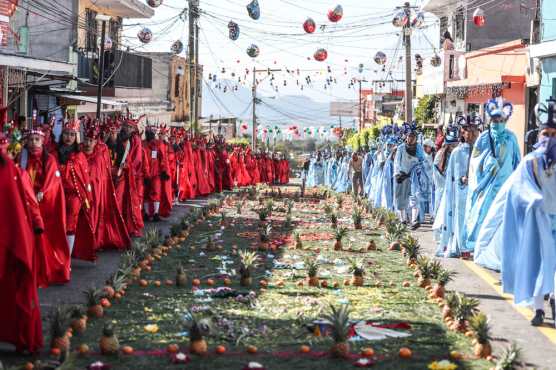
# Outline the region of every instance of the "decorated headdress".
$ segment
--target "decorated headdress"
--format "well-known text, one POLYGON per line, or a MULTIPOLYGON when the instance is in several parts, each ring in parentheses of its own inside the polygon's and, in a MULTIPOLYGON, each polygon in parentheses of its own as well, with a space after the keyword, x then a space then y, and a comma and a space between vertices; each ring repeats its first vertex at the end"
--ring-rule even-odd
POLYGON ((34 128, 29 129, 24 132, 24 137, 26 138, 31 135, 38 135, 44 137, 45 137, 45 133, 42 129, 40 125, 36 125, 32 127, 34 128))
POLYGON ((451 125, 447 127, 445 136, 444 141, 445 144, 451 144, 458 143, 459 141, 459 127, 456 125, 451 125))
POLYGON ((552 97, 546 100, 546 104, 542 103, 537 104, 534 109, 537 125, 541 131, 542 130, 548 128, 552 128, 556 129, 556 100, 552 97))
POLYGON ((402 131, 404 135, 412 134, 416 134, 416 133, 418 129, 417 124, 414 122, 410 123, 403 123, 402 127, 402 131))
POLYGON ((473 114, 469 115, 462 115, 457 117, 456 122, 457 126, 462 127, 474 127, 479 128, 483 123, 482 119, 477 115, 476 114, 473 114))
POLYGON ((498 98, 489 100, 485 105, 485 110, 488 115, 492 118, 497 117, 501 117, 504 121, 508 120, 511 116, 513 112, 513 105, 509 102, 504 100, 504 99, 500 97, 498 98))
POLYGON ((435 144, 432 139, 429 138, 423 141, 423 146, 428 146, 432 148, 436 147, 435 146, 435 144))
POLYGON ((162 135, 166 135, 170 133, 170 130, 166 124, 161 124, 159 127, 159 134, 162 135))
POLYGON ((79 132, 80 128, 80 122, 78 119, 74 119, 65 123, 63 129, 64 131, 79 132))
POLYGON ((96 121, 89 121, 86 126, 85 131, 85 138, 96 139, 98 139, 100 130, 99 129, 98 122, 96 121))
POLYGON ((4 148, 8 146, 10 142, 8 136, 7 136, 2 132, 0 132, 0 148, 4 148))
POLYGON ((146 131, 147 132, 156 134, 157 132, 158 134, 158 127, 154 125, 147 125, 145 129, 146 131))

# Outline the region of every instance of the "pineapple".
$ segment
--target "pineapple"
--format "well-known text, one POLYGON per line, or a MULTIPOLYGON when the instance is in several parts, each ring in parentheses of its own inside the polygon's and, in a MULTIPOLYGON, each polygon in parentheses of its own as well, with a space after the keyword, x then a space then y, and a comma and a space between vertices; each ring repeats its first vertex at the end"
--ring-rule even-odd
POLYGON ((294 234, 295 244, 295 249, 303 249, 303 244, 299 232, 295 232, 294 234))
POLYGON ((359 259, 348 259, 349 263, 351 264, 350 269, 350 271, 353 275, 353 285, 356 286, 363 286, 364 282, 364 273, 365 273, 363 260, 359 259))
POLYGON ((374 240, 370 240, 367 246, 367 251, 376 251, 377 249, 377 248, 376 244, 374 240))
POLYGON ((330 223, 332 228, 335 229, 338 227, 338 218, 336 213, 334 212, 333 212, 328 215, 330 223))
POLYGON ((335 239, 334 250, 336 251, 340 251, 343 249, 342 240, 346 235, 348 230, 346 229, 348 228, 339 228, 334 230, 334 235, 335 239))
POLYGON ((506 349, 500 358, 496 365, 495 370, 513 370, 518 368, 518 366, 521 366, 521 349, 519 349, 515 343, 512 343, 510 347, 506 349))
POLYGON ((172 238, 176 237, 180 235, 182 228, 183 227, 179 224, 173 224, 170 229, 170 234, 172 238))
POLYGON ((329 313, 324 318, 328 324, 332 326, 332 337, 335 343, 331 349, 331 353, 334 357, 347 358, 350 353, 350 347, 348 342, 348 338, 350 326, 349 316, 350 314, 350 309, 348 305, 342 305, 338 307, 331 305, 329 313))
POLYGON ((418 257, 420 253, 420 246, 418 240, 410 235, 405 238, 403 245, 403 253, 407 260, 407 265, 410 266, 416 263, 418 257))
POLYGON ((456 307, 459 301, 459 294, 457 293, 449 293, 446 297, 445 301, 445 305, 443 306, 442 313, 443 319, 446 320, 452 317, 456 307))
POLYGON ((469 324, 474 334, 477 341, 475 345, 474 352, 477 357, 481 358, 485 358, 491 356, 492 350, 490 343, 491 337, 490 330, 490 326, 487 318, 484 313, 476 313, 470 320, 469 324))
POLYGON ((352 213, 352 220, 354 224, 354 228, 357 229, 362 229, 362 223, 363 213, 360 207, 355 207, 352 213))
POLYGON ((307 271, 309 282, 308 281, 309 286, 318 287, 319 285, 318 272, 319 266, 318 262, 312 259, 308 258, 305 261, 305 267, 307 271))
POLYGON ((270 214, 271 216, 274 206, 274 202, 272 199, 268 199, 265 204, 265 208, 269 216, 270 214))
POLYGON ((103 307, 99 303, 101 296, 101 291, 93 287, 92 287, 87 290, 83 292, 87 299, 87 315, 91 318, 98 318, 103 317, 104 313, 103 307))
POLYGON ((227 223, 226 214, 223 210, 221 213, 221 218, 220 222, 221 226, 226 226, 227 223))
POLYGON ((102 355, 114 355, 118 353, 119 349, 119 342, 114 332, 114 329, 112 324, 109 323, 104 325, 103 331, 103 335, 100 340, 99 345, 100 350, 102 355))
POLYGON ((261 242, 268 242, 270 239, 270 235, 272 230, 272 226, 271 224, 267 224, 264 228, 263 226, 259 232, 261 242))
POLYGON ((260 222, 265 222, 267 219, 269 215, 268 209, 266 208, 261 208, 257 210, 256 209, 256 213, 258 214, 260 222))
POLYGON ((290 215, 292 214, 292 212, 294 204, 293 200, 289 199, 291 200, 288 200, 286 204, 287 206, 287 214, 290 215))
POLYGON ((208 251, 215 251, 216 247, 211 236, 208 236, 207 241, 205 248, 208 251))
POLYGON ((465 332, 467 328, 467 320, 474 315, 478 313, 478 309, 479 301, 474 298, 470 298, 464 295, 458 295, 458 301, 455 307, 454 312, 454 318, 455 320, 452 329, 456 331, 465 332))
POLYGON ((179 264, 176 271, 176 286, 181 287, 185 287, 187 283, 187 274, 186 276, 185 270, 182 264, 179 264))
POLYGON ((67 334, 69 317, 69 312, 66 308, 60 307, 56 307, 50 324, 51 344, 51 348, 55 348, 59 349, 63 353, 69 351, 70 347, 70 338, 67 334))
POLYGON ((244 206, 244 201, 240 201, 236 203, 236 212, 239 216, 240 215, 242 214, 242 210, 244 206))
POLYGON ((289 212, 286 216, 284 226, 284 228, 288 229, 291 228, 292 224, 292 217, 290 213, 289 212))
POLYGON ((210 334, 210 321, 205 319, 199 319, 193 312, 189 311, 189 318, 187 322, 187 328, 189 332, 190 345, 190 352, 199 355, 206 355, 208 351, 208 347, 207 343, 204 338, 204 336, 210 334))
POLYGON ((420 287, 425 288, 431 285, 431 280, 434 276, 434 262, 430 261, 429 258, 423 256, 423 257, 418 258, 417 263, 417 267, 419 275, 418 283, 420 287))
POLYGON ((336 196, 336 200, 337 208, 340 209, 342 208, 343 202, 344 200, 342 195, 341 194, 337 194, 336 196))
POLYGON ((329 204, 325 204, 324 209, 323 208, 325 215, 329 216, 333 213, 333 209, 329 204))
POLYGON ((247 287, 251 286, 252 282, 251 272, 252 268, 256 266, 258 258, 258 256, 256 253, 248 251, 239 251, 240 261, 240 266, 239 271, 241 278, 240 282, 241 286, 247 287))
POLYGON ((82 334, 86 330, 87 326, 87 317, 85 309, 81 306, 75 306, 71 307, 71 326, 73 333, 78 334, 82 334))
POLYGON ((445 269, 441 269, 437 277, 437 283, 434 287, 432 291, 432 293, 433 297, 438 298, 444 298, 445 292, 445 287, 457 274, 457 273, 453 271, 449 271, 445 269))
POLYGON ((403 240, 408 233, 407 226, 401 223, 395 218, 390 218, 385 222, 386 226, 386 238, 389 243, 389 251, 399 251, 401 248, 401 240, 403 240))

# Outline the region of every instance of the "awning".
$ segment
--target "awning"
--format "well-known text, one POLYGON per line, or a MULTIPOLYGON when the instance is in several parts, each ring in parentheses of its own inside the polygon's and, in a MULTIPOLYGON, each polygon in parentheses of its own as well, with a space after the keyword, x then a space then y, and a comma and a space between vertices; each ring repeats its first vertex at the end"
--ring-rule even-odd
MULTIPOLYGON (((77 102, 90 103, 96 104, 97 102, 97 97, 89 96, 74 95, 66 94, 56 94, 55 96, 66 99, 71 100, 73 100, 77 102)), ((103 98, 102 97, 101 102, 104 105, 114 106, 116 107, 127 106, 127 103, 119 102, 114 100, 103 98)))
POLYGON ((0 66, 7 66, 18 69, 23 69, 53 73, 58 73, 64 75, 73 75, 76 65, 68 63, 48 60, 19 55, 0 53, 0 66))

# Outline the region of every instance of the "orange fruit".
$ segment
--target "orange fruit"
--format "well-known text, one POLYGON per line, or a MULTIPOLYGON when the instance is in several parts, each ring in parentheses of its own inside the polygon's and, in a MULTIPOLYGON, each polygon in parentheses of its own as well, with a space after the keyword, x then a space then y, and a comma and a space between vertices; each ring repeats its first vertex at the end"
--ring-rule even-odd
POLYGON ((349 279, 345 279, 344 282, 344 286, 349 286, 351 282, 350 281, 349 279))
POLYGON ((113 298, 115 293, 115 291, 113 287, 108 285, 103 288, 103 291, 108 298, 113 298))
POLYGON ((215 283, 216 282, 212 279, 207 279, 207 285, 209 286, 213 286, 215 283))
POLYGON ((262 281, 261 279, 259 283, 261 287, 266 288, 268 286, 268 282, 267 281, 263 279, 262 281))
POLYGON ((89 352, 89 346, 86 344, 81 344, 78 348, 78 350, 79 354, 84 355, 88 354, 89 352))
POLYGON ((285 284, 283 280, 279 280, 277 283, 277 286, 280 287, 284 287, 285 284))
POLYGON ((127 355, 131 355, 133 352, 134 351, 132 347, 130 346, 123 346, 121 349, 122 353, 127 355))
POLYGON ((302 280, 298 282, 297 285, 299 287, 303 287, 304 285, 304 284, 303 280, 302 280))
POLYGON ((178 352, 179 350, 179 346, 176 344, 169 344, 167 347, 167 352, 170 353, 174 354, 178 352))
POLYGON ((140 279, 142 280, 139 280, 139 285, 142 287, 147 287, 148 285, 148 281, 144 279, 140 279))
POLYGON ((227 278, 226 277, 223 281, 224 285, 227 286, 231 285, 232 282, 231 279, 227 278))
POLYGON ((223 345, 219 345, 215 348, 215 352, 218 354, 222 354, 226 352, 227 350, 225 346, 223 345))
POLYGON ((192 281, 192 285, 195 286, 199 286, 201 283, 199 279, 193 279, 192 281))
POLYGON ((156 287, 160 287, 161 285, 161 281, 158 280, 154 281, 155 288, 156 287))
POLYGON ((110 301, 106 298, 102 298, 100 301, 100 305, 101 303, 102 307, 107 308, 111 306, 111 305, 110 301))
POLYGON ((373 357, 375 353, 375 352, 372 348, 368 347, 361 349, 361 355, 365 357, 373 357))
POLYGON ((27 370, 33 370, 34 368, 34 364, 30 362, 28 362, 24 365, 24 369, 27 370))
POLYGON ((339 283, 338 282, 334 282, 333 287, 335 288, 339 288, 339 283))
POLYGON ((327 288, 328 286, 328 282, 326 280, 322 280, 320 283, 321 287, 323 288, 327 288))
POLYGON ((250 345, 249 344, 246 348, 246 351, 251 354, 253 354, 257 353, 258 350, 256 346, 250 345))
POLYGON ((56 357, 60 356, 61 352, 62 351, 58 348, 51 348, 50 353, 51 356, 56 357))
POLYGON ((114 295, 114 297, 116 300, 120 300, 122 297, 122 295, 118 292, 117 291, 114 295))
POLYGON ((308 345, 302 345, 300 348, 300 352, 303 353, 308 353, 312 350, 311 349, 308 345))
POLYGON ((403 287, 406 288, 411 286, 411 283, 408 281, 404 281, 402 284, 403 287))
POLYGON ((412 352, 409 348, 405 347, 401 347, 399 351, 399 357, 403 358, 404 359, 408 359, 412 357, 412 352))
POLYGON ((165 281, 165 285, 168 286, 172 286, 174 284, 173 280, 168 279, 166 280, 165 281))

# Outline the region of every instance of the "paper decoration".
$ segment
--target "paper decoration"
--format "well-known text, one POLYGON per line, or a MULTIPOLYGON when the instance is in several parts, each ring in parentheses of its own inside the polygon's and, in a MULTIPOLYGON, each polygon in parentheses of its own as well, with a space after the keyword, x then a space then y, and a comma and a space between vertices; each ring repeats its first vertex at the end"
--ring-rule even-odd
POLYGON ((314 53, 314 59, 320 62, 324 61, 327 59, 328 55, 327 49, 321 48, 314 53))
POLYGON ((249 15, 252 19, 257 20, 260 18, 260 8, 259 4, 257 0, 252 0, 252 2, 247 5, 247 10, 249 15))
POLYGON ((229 36, 230 39, 234 41, 236 41, 239 37, 240 33, 240 29, 238 24, 232 21, 231 20, 228 24, 229 36))
POLYGON ((178 40, 174 42, 171 47, 171 51, 175 54, 179 54, 183 52, 184 47, 183 43, 179 40, 178 40))
POLYGON ((335 23, 340 21, 342 19, 343 15, 343 9, 341 5, 337 5, 332 11, 332 9, 328 11, 328 18, 330 21, 335 23))
POLYGON ((316 28, 316 24, 312 18, 308 18, 303 24, 303 29, 304 27, 305 32, 310 34, 315 32, 316 28))
POLYGON ((159 7, 163 2, 163 0, 148 0, 147 3, 150 7, 155 8, 159 7))
POLYGON ((147 44, 151 41, 153 36, 152 32, 149 28, 145 27, 139 31, 137 35, 138 38, 142 43, 147 44))
POLYGON ((476 27, 482 27, 484 26, 486 21, 484 12, 480 7, 476 9, 473 14, 473 21, 476 27))
POLYGON ((375 54, 374 59, 375 63, 380 64, 378 65, 383 65, 386 63, 387 59, 386 54, 381 51, 379 51, 375 54))
POLYGON ((247 50, 247 54, 252 58, 255 58, 259 56, 260 52, 260 50, 258 46, 254 44, 253 44, 249 46, 247 50))

